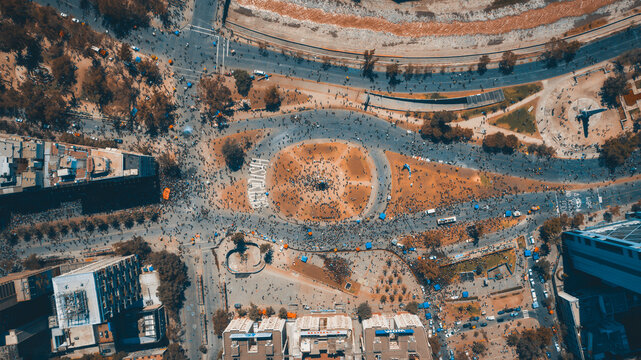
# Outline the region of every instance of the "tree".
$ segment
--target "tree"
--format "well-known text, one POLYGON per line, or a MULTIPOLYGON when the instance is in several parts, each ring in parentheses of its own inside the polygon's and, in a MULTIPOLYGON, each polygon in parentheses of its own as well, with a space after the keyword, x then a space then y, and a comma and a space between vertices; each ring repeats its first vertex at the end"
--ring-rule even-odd
POLYGON ((244 234, 240 232, 234 234, 231 238, 231 239, 235 246, 236 251, 237 251, 241 254, 242 254, 247 250, 247 246, 245 241, 244 234))
POLYGON ((361 322, 362 321, 371 318, 372 314, 372 312, 371 308, 367 302, 366 302, 359 304, 359 305, 356 312, 361 322))
POLYGON ((641 210, 641 200, 639 200, 639 201, 631 206, 631 211, 634 212, 640 212, 641 210))
POLYGON ((131 62, 133 54, 129 45, 125 43, 122 43, 118 51, 118 57, 119 57, 121 61, 127 62, 131 62))
POLYGON ((234 138, 227 138, 223 144, 222 150, 222 154, 228 167, 233 171, 236 171, 240 169, 244 163, 245 153, 243 148, 238 141, 234 138))
POLYGON ((68 55, 63 55, 54 59, 53 58, 51 65, 52 73, 57 82, 63 89, 67 89, 71 86, 76 83, 75 66, 68 55))
POLYGON ((466 141, 472 138, 473 133, 471 129, 466 129, 456 126, 453 127, 448 124, 456 119, 456 115, 452 112, 444 111, 434 113, 430 118, 424 120, 421 130, 421 136, 435 142, 444 142, 448 143, 454 141, 466 141))
POLYGON ((42 47, 39 38, 27 38, 26 51, 18 53, 16 59, 18 64, 25 66, 29 72, 33 71, 40 66, 43 60, 42 55, 42 47))
POLYGON ((273 256, 274 252, 271 248, 265 253, 264 258, 264 259, 267 264, 271 264, 273 261, 273 256))
POLYGON ((545 50, 541 56, 541 59, 545 61, 548 67, 552 67, 557 65, 558 61, 564 60, 567 62, 571 61, 581 45, 578 41, 573 41, 569 43, 563 39, 553 37, 545 46, 545 50))
POLYGON ((519 333, 514 332, 506 337, 508 345, 516 347, 517 354, 519 355, 519 359, 526 360, 534 360, 543 357, 545 348, 550 345, 553 334, 550 328, 540 327, 535 330, 530 328, 519 333))
POLYGON ((387 301, 387 297, 384 293, 382 296, 381 294, 380 301, 381 303, 385 303, 387 301))
POLYGON ((226 110, 232 103, 231 96, 231 91, 224 84, 224 78, 221 76, 212 76, 208 77, 205 77, 200 80, 198 87, 199 95, 203 102, 206 110, 211 114, 214 114, 219 111, 222 112, 226 110))
POLYGON ((236 86, 239 94, 243 96, 247 96, 251 88, 252 84, 252 79, 250 75, 247 71, 238 69, 233 72, 233 76, 235 80, 236 86))
POLYGON ((26 47, 29 40, 29 35, 22 29, 17 25, 11 22, 7 21, 2 21, 0 24, 0 51, 4 52, 8 52, 21 53, 26 47))
POLYGON ((162 76, 159 68, 153 60, 149 59, 145 59, 138 63, 137 68, 141 75, 146 79, 149 84, 157 84, 161 82, 162 76))
POLYGON ((430 345, 434 358, 438 357, 439 354, 441 349, 441 345, 438 337, 437 336, 433 336, 428 338, 428 341, 430 345))
POLYGON ((174 114, 175 106, 170 96, 164 93, 154 91, 150 98, 142 103, 137 114, 137 120, 145 126, 150 134, 154 135, 161 131, 167 131, 170 125, 172 125, 174 121, 174 114))
POLYGON ((230 321, 230 315, 223 309, 218 309, 214 314, 212 321, 213 321, 214 331, 215 334, 220 337, 228 325, 230 321))
POLYGON ((559 242, 559 237, 563 228, 560 217, 554 217, 546 220, 543 224, 539 230, 540 235, 541 239, 547 243, 551 243, 555 244, 559 242))
POLYGON ((324 256, 324 267, 327 271, 329 276, 339 285, 343 283, 347 279, 351 276, 352 272, 351 268, 350 263, 347 259, 337 256, 324 256))
POLYGON ((364 59, 364 61, 362 67, 362 75, 365 77, 370 78, 368 79, 373 80, 374 76, 374 71, 375 63, 379 60, 376 58, 374 58, 374 54, 375 50, 366 50, 363 55, 364 59))
POLYGON ((501 132, 497 132, 497 133, 486 135, 483 141, 483 149, 489 152, 502 152, 507 154, 512 153, 520 147, 520 143, 517 137, 511 134, 506 136, 501 132))
POLYGON ((259 246, 260 252, 262 254, 266 253, 268 251, 272 248, 271 244, 267 243, 264 243, 259 246))
POLYGON ((441 239, 440 235, 436 232, 432 231, 427 231, 429 232, 425 232, 422 236, 422 242, 424 245, 426 249, 433 249, 437 248, 441 246, 441 239))
POLYGON ((435 260, 428 259, 427 253, 419 260, 415 260, 414 267, 415 271, 419 276, 425 280, 436 280, 440 275, 440 268, 435 260))
POLYGON ((622 96, 625 92, 626 84, 626 80, 624 75, 620 74, 613 77, 610 77, 605 80, 600 90, 599 94, 601 98, 601 104, 608 107, 610 109, 617 107, 619 103, 618 98, 621 94, 622 96))
POLYGON ((475 224, 469 227, 468 228, 468 233, 470 237, 474 240, 475 244, 478 244, 478 242, 485 232, 485 229, 482 223, 476 223, 475 224))
POLYGON ((394 87, 399 82, 397 78, 397 77, 399 73, 399 66, 397 63, 393 63, 386 66, 386 78, 390 79, 389 80, 389 84, 394 87))
POLYGON ((279 309, 278 316, 280 319, 287 319, 288 315, 288 314, 287 310, 283 307, 282 307, 279 309))
POLYGON ((255 304, 251 303, 250 306, 248 313, 248 317, 253 321, 256 322, 260 320, 262 316, 261 315, 260 310, 255 304))
POLYGON ((163 250, 164 251, 151 253, 149 257, 150 261, 158 271, 160 282, 158 289, 158 297, 170 313, 176 318, 184 300, 184 291, 189 283, 186 266, 179 256, 163 250))
POLYGON ((577 228, 584 224, 584 216, 582 213, 578 213, 572 218, 571 227, 573 228, 577 228))
POLYGON ((405 306, 405 310, 412 314, 416 315, 418 312, 418 303, 415 301, 411 301, 405 306))
POLYGON ((281 99, 279 91, 275 84, 265 90, 265 106, 268 111, 277 111, 281 104, 281 99))
POLYGON ((28 270, 33 270, 40 269, 44 267, 44 260, 36 255, 37 254, 32 254, 26 258, 23 262, 23 266, 28 270))
POLYGON ((474 341, 472 345, 472 350, 475 354, 482 355, 487 349, 487 347, 485 343, 474 341))
POLYGON ((118 255, 122 256, 126 256, 136 254, 142 263, 145 261, 150 253, 151 253, 151 249, 148 243, 140 236, 133 236, 131 240, 115 243, 115 251, 118 255))
POLYGON ((161 155, 157 157, 157 161, 161 175, 166 177, 171 178, 177 179, 181 177, 182 173, 179 163, 177 161, 175 156, 168 151, 164 151, 161 155))
POLYGON ((487 55, 482 55, 479 59, 479 64, 478 62, 477 69, 478 73, 482 75, 483 74, 487 71, 487 65, 489 64, 490 60, 489 56, 487 55))
POLYGON ((540 259, 536 264, 534 264, 532 268, 534 272, 536 272, 542 276, 546 281, 550 279, 550 268, 551 266, 548 260, 544 259, 540 259))
POLYGON ((267 317, 270 317, 274 315, 275 313, 275 311, 272 306, 268 306, 265 310, 265 313, 267 317))
POLYGON ((105 105, 112 99, 112 93, 110 92, 106 82, 106 75, 103 67, 99 63, 91 66, 85 75, 85 77, 82 86, 83 95, 91 101, 97 103, 100 107, 105 105))
POLYGON ((624 164, 634 151, 638 149, 641 145, 641 133, 634 134, 626 133, 617 137, 611 138, 605 141, 600 150, 600 158, 604 161, 605 165, 613 169, 624 164))
POLYGON ((516 65, 517 57, 512 51, 507 51, 503 53, 501 61, 499 63, 499 69, 502 73, 507 74, 513 73, 514 67, 516 65))
POLYGON ((185 355, 184 351, 178 343, 170 343, 163 355, 163 360, 188 360, 187 356, 185 355))

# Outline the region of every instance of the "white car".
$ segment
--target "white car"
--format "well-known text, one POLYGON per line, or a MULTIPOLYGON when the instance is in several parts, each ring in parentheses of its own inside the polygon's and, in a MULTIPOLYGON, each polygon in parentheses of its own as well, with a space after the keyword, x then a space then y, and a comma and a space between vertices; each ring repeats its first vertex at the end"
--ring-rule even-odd
POLYGON ((135 51, 139 51, 139 48, 135 46, 131 46, 131 49, 135 51))
POLYGON ((559 346, 558 342, 555 341, 554 344, 556 351, 559 352, 561 351, 560 344, 559 346))
POLYGON ((544 297, 545 298, 547 299, 549 296, 548 292, 546 291, 548 290, 545 290, 543 291, 544 297))
POLYGON ((72 22, 78 23, 82 22, 80 20, 74 17, 75 18, 70 19, 72 20, 72 22))
POLYGON ((63 12, 61 12, 60 15, 61 17, 65 18, 69 17, 67 16, 69 15, 63 12))

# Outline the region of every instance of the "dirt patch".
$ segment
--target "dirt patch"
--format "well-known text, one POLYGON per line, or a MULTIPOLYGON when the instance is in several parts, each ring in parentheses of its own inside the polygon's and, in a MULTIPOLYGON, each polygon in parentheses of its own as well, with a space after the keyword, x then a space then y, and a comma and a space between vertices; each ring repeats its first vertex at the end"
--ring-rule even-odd
POLYGON ((241 212, 250 213, 254 210, 250 205, 247 193, 247 179, 242 179, 234 182, 229 185, 219 185, 220 189, 217 192, 216 202, 220 208, 241 212))
POLYGON ((502 294, 495 295, 490 297, 489 302, 493 310, 498 311, 506 308, 510 308, 523 307, 525 298, 525 289, 521 289, 513 292, 502 294))
POLYGON ((550 190, 550 188, 561 188, 560 184, 550 183, 491 173, 431 162, 426 162, 391 152, 386 152, 391 167, 392 181, 391 199, 388 205, 387 212, 388 216, 393 216, 398 214, 418 212, 462 202, 477 200, 497 196, 550 190), (412 170, 410 179, 408 171, 403 169, 404 164, 408 164, 412 170))
POLYGON ((394 23, 383 18, 373 17, 364 17, 347 14, 329 13, 319 9, 306 7, 288 2, 276 0, 235 0, 239 5, 264 10, 292 19, 320 24, 336 26, 342 28, 352 28, 383 32, 399 36, 410 37, 491 34, 499 34, 518 29, 529 29, 552 23, 567 17, 574 17, 593 12, 602 7, 612 3, 617 0, 594 0, 590 1, 574 0, 559 2, 554 2, 542 8, 529 10, 514 16, 507 16, 485 21, 464 22, 460 21, 444 22, 410 22, 394 23))
POLYGON ((274 207, 284 215, 302 220, 337 221, 356 216, 365 209, 371 195, 373 166, 363 149, 343 143, 311 143, 292 146, 281 151, 268 171, 267 181, 270 194, 274 207))
POLYGON ((340 284, 333 280, 327 272, 321 267, 311 264, 305 263, 297 259, 293 264, 289 267, 291 271, 294 271, 302 275, 322 283, 333 288, 352 294, 359 294, 361 285, 353 280, 349 279, 340 284), (349 290, 345 289, 348 282, 350 285, 349 290))
POLYGON ((467 321, 470 317, 477 316, 481 316, 481 311, 480 306, 478 301, 449 301, 445 303, 445 308, 443 312, 445 313, 445 322, 450 323, 457 321, 467 321))
POLYGON ((257 129, 255 130, 250 130, 227 136, 214 139, 209 143, 210 150, 203 152, 207 156, 206 160, 210 161, 213 166, 220 169, 226 165, 222 152, 222 147, 227 139, 233 139, 239 142, 247 151, 254 147, 262 139, 266 132, 262 129, 257 129))

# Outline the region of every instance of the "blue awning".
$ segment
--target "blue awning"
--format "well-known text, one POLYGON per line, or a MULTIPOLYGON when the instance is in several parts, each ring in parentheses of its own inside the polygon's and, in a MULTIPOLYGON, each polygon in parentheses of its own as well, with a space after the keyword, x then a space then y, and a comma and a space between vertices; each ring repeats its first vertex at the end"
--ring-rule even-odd
POLYGON ((305 263, 307 262, 308 258, 307 256, 301 256, 301 261, 305 263))
POLYGON ((386 218, 386 214, 384 213, 380 213, 379 217, 382 221, 383 220, 386 218))
POLYGON ((369 250, 370 249, 372 249, 372 244, 371 242, 367 242, 365 245, 365 248, 369 250))
POLYGON ((465 290, 462 294, 463 299, 464 298, 468 298, 469 297, 469 293, 466 291, 465 290))

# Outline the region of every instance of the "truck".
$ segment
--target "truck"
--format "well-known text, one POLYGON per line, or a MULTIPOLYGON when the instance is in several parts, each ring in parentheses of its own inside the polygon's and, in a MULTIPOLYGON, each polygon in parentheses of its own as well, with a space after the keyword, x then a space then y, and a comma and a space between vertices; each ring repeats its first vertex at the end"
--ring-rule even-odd
POLYGON ((451 216, 453 217, 449 217, 438 219, 437 222, 438 225, 444 225, 448 224, 455 223, 457 220, 455 216, 451 216))
POLYGON ((434 209, 428 209, 427 212, 428 215, 431 215, 435 213, 437 211, 434 209))
POLYGON ((513 217, 520 217, 522 215, 520 211, 514 211, 513 213, 513 217))
POLYGON ((495 320, 495 316, 489 316, 485 318, 487 319, 486 320, 490 321, 494 321, 495 320))
POLYGON ((262 77, 266 76, 266 73, 264 71, 260 70, 253 70, 253 74, 257 76, 264 76, 262 77))

